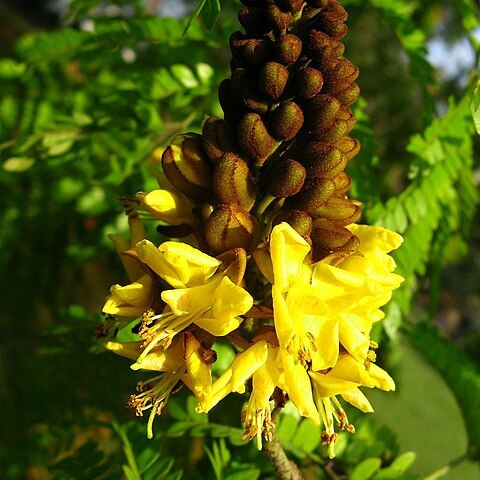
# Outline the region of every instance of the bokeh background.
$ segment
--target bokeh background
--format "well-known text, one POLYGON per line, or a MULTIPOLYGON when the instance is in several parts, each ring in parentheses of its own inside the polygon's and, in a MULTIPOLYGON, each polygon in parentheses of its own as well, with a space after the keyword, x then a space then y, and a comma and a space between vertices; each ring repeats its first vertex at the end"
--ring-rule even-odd
MULTIPOLYGON (((220 461, 228 471, 237 468, 225 449, 224 435, 189 436, 187 429, 171 430, 176 421, 187 421, 191 404, 183 392, 158 428, 171 434, 147 443, 144 422, 123 406, 138 379, 128 370, 128 362, 103 351, 95 339, 95 327, 102 319, 100 309, 111 284, 125 277, 106 234, 128 229, 118 197, 155 187, 149 164, 153 150, 168 143, 175 133, 198 129, 206 115, 222 115, 216 96, 217 84, 229 74, 228 36, 235 30, 239 1, 225 0, 215 27, 207 15, 194 21, 183 37, 186 19, 197 5, 197 1, 0 0, 0 390, 0 478, 39 480, 54 478, 122 478, 122 465, 129 464, 129 454, 170 461, 149 478, 173 478, 181 468, 185 478, 231 478, 217 475, 220 461)), ((447 113, 449 97, 462 98, 478 65, 480 32, 477 1, 344 1, 350 12, 347 57, 361 69, 360 131, 365 149, 353 167, 354 193, 368 206, 397 196, 408 184, 412 153, 407 147, 413 136, 424 131, 434 117, 447 113)), ((405 335, 392 334, 401 324, 390 311, 389 332, 382 337, 389 353, 384 359, 398 385, 397 393, 368 395, 377 411, 360 430, 359 441, 370 446, 350 456, 360 461, 371 456, 387 461, 409 450, 417 453, 408 478, 471 480, 480 478, 475 457, 462 458, 467 449, 467 430, 456 390, 405 335), (378 445, 367 442, 373 435, 383 439, 378 445), (453 460, 450 470, 440 471, 453 460)), ((462 234, 452 236, 440 262, 428 265, 413 294, 408 323, 428 319, 475 370, 480 362, 480 226, 478 212, 462 234)), ((241 399, 232 399, 211 421, 239 429, 239 419, 231 417, 241 399)), ((308 459, 293 448, 301 442, 301 432, 294 436, 299 420, 282 425, 284 437, 294 445, 290 450, 307 466, 308 459)), ((255 450, 228 444, 241 464, 255 464, 255 450)), ((473 172, 475 188, 480 181, 478 143, 475 139, 473 172)), ((331 478, 326 473, 313 470, 311 478, 331 478)))

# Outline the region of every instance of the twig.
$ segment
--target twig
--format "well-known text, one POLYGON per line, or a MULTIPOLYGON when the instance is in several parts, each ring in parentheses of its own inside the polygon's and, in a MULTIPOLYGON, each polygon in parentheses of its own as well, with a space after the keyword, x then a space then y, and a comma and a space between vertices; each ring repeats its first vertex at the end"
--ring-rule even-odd
POLYGON ((279 441, 275 431, 273 431, 271 441, 264 441, 262 450, 274 468, 280 480, 303 480, 304 478, 297 465, 293 462, 289 460, 284 450, 279 441))

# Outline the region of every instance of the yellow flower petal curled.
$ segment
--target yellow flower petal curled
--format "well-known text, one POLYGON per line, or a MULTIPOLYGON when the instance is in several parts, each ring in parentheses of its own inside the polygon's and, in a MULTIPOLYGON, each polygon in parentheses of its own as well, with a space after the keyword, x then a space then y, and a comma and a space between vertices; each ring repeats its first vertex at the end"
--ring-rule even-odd
POLYGON ((178 191, 163 189, 157 189, 147 193, 143 192, 137 192, 136 197, 145 210, 151 213, 160 220, 171 225, 179 225, 183 223, 190 223, 192 220, 192 213, 193 205, 184 194, 178 191))
POLYGON ((250 348, 236 356, 232 363, 227 369, 216 381, 213 385, 212 394, 207 411, 214 407, 220 401, 230 393, 234 392, 245 393, 245 383, 258 369, 264 365, 268 357, 268 349, 266 340, 262 340, 253 344, 250 348))
POLYGON ((103 313, 128 317, 134 317, 142 315, 150 306, 152 301, 152 279, 149 274, 145 274, 136 281, 126 286, 116 285, 112 286, 110 290, 111 294, 107 299, 102 309, 103 313))
POLYGON ((136 248, 139 258, 153 270, 158 275, 173 287, 178 288, 192 287, 202 285, 214 274, 221 262, 216 259, 185 243, 169 241, 161 244, 158 248, 151 242, 146 239, 136 244, 136 248))

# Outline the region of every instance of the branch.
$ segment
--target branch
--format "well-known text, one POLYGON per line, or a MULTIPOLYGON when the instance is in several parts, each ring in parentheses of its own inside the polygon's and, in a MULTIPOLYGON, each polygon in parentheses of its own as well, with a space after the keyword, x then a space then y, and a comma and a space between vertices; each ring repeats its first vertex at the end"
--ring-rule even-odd
POLYGON ((297 465, 293 462, 289 460, 284 450, 279 441, 275 431, 273 431, 271 441, 264 441, 262 450, 275 469, 280 480, 303 480, 304 478, 297 465))

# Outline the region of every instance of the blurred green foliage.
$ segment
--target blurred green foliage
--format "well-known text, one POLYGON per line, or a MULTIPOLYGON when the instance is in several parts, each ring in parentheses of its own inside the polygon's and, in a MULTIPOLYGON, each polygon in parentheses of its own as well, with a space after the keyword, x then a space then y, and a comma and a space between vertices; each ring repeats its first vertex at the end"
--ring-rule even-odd
MULTIPOLYGON (((166 144, 176 132, 198 131, 205 115, 222 114, 216 97, 218 83, 228 75, 228 36, 238 28, 234 18, 240 2, 211 0, 189 3, 193 12, 189 19, 161 18, 151 14, 143 1, 73 0, 58 29, 21 35, 0 62, 0 208, 1 334, 0 398, 2 402, 0 476, 7 479, 175 479, 184 478, 242 480, 273 478, 273 470, 252 444, 241 441, 240 421, 229 413, 241 410, 242 397, 232 397, 208 418, 194 413, 192 399, 183 391, 173 399, 157 427, 155 440, 146 440, 144 424, 123 407, 136 381, 125 373, 125 362, 95 347, 94 328, 101 318, 98 310, 109 287, 124 275, 105 234, 127 229, 117 197, 156 186, 149 167, 153 150, 166 144), (115 16, 108 15, 108 4, 118 6, 115 16)), ((479 2, 468 0, 422 2, 418 0, 345 0, 350 13, 347 55, 362 71, 360 82, 364 98, 356 106, 359 123, 355 133, 364 147, 349 172, 355 182, 351 193, 365 203, 365 219, 403 233, 406 242, 395 258, 406 281, 389 308, 384 338, 394 354, 398 335, 405 335, 438 369, 457 396, 467 425, 470 443, 466 458, 478 458, 479 438, 478 404, 480 377, 477 366, 466 357, 480 344, 480 325, 468 317, 451 333, 459 345, 473 345, 464 356, 450 340, 441 339, 434 324, 445 293, 441 281, 449 264, 470 253, 472 268, 479 262, 478 239, 478 146, 480 92, 478 87, 479 29, 479 2), (438 38, 446 45, 470 41, 471 70, 448 80, 427 60, 427 39, 438 38)), ((393 431, 351 412, 358 434, 340 439, 335 462, 326 459, 317 429, 290 410, 280 420, 278 431, 282 444, 302 468, 306 478, 367 480, 414 479, 415 453, 401 451, 393 431)), ((471 294, 480 297, 477 283, 471 294)))

